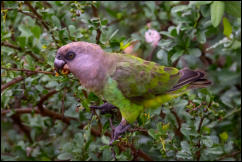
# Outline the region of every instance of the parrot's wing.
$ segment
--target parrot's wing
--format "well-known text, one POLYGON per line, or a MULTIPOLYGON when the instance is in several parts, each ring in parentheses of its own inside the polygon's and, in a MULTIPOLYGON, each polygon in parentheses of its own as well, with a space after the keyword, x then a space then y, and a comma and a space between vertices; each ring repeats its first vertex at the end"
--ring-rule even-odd
POLYGON ((172 89, 176 84, 180 78, 179 70, 173 67, 169 67, 161 66, 153 62, 146 61, 137 57, 129 55, 123 55, 119 62, 114 66, 116 66, 114 72, 110 75, 113 79, 117 81, 118 87, 126 97, 130 98, 133 97, 138 97, 147 98, 152 97, 156 95, 162 94, 172 89))

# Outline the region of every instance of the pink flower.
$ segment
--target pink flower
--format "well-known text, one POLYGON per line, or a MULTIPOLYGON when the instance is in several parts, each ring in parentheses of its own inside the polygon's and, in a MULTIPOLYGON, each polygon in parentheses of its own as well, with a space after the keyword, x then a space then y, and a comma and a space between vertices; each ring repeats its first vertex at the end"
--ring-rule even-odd
POLYGON ((145 38, 147 43, 152 43, 150 44, 154 47, 157 46, 158 43, 160 39, 160 35, 158 31, 157 33, 157 31, 153 29, 149 29, 149 30, 145 32, 145 38))

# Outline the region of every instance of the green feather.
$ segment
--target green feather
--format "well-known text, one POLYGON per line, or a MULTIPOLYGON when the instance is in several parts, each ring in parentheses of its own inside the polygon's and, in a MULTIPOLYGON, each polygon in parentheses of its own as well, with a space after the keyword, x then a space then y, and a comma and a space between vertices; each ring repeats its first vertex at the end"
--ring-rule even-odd
POLYGON ((143 105, 139 105, 134 103, 130 100, 126 98, 120 90, 119 90, 117 82, 110 77, 109 77, 103 91, 103 98, 104 98, 110 103, 111 103, 119 108, 123 118, 124 118, 130 123, 134 122, 139 115, 140 113, 143 109, 144 108, 143 105))

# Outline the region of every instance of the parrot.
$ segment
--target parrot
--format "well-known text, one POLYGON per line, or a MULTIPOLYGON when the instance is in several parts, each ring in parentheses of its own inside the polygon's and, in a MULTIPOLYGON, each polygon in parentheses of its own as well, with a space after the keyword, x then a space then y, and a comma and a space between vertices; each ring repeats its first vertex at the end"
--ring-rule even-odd
POLYGON ((60 47, 57 51, 54 63, 55 70, 61 75, 60 71, 63 70, 71 72, 75 77, 79 79, 80 83, 88 92, 92 92, 99 97, 108 102, 100 106, 92 106, 92 108, 106 109, 109 110, 115 108, 119 108, 122 118, 120 124, 114 128, 114 131, 111 143, 119 138, 121 134, 125 133, 137 119, 142 112, 146 109, 151 109, 159 107, 160 105, 186 93, 191 89, 208 87, 212 82, 205 78, 205 72, 200 70, 192 70, 186 67, 180 70, 174 67, 166 67, 154 62, 145 60, 141 58, 128 54, 105 52, 99 45, 83 41, 72 42, 60 47))

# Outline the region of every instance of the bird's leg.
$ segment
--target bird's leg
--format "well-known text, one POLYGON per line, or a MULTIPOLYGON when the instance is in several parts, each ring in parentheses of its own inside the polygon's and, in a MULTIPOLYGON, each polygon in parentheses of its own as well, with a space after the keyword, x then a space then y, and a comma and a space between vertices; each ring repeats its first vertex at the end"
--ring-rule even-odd
POLYGON ((106 102, 107 103, 102 104, 104 105, 98 106, 90 106, 91 109, 96 109, 101 110, 101 114, 111 113, 112 115, 113 111, 112 110, 118 107, 115 107, 115 106, 111 104, 106 102))
POLYGON ((128 124, 128 122, 124 119, 123 118, 119 125, 115 128, 113 134, 112 133, 112 138, 110 142, 110 144, 111 146, 113 142, 119 138, 121 134, 125 133, 131 126, 132 125, 128 124))

